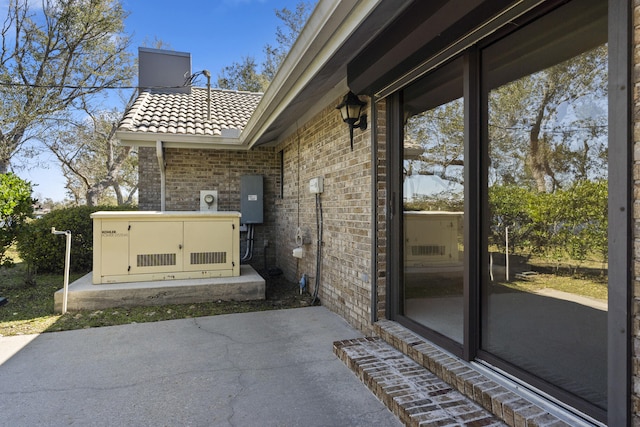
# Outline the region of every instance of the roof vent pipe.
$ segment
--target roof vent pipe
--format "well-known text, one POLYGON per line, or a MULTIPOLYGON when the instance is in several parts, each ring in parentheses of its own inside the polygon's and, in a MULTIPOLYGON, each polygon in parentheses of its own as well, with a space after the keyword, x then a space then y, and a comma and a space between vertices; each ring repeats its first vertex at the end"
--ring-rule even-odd
POLYGON ((210 121, 211 119, 211 73, 207 70, 203 70, 203 74, 206 76, 207 80, 207 120, 210 121))

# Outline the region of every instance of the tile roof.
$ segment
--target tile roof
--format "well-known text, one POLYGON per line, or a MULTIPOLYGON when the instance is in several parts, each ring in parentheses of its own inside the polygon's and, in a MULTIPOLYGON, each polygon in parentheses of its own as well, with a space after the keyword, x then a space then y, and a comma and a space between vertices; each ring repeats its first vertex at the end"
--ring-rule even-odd
POLYGON ((150 133, 203 136, 222 136, 222 129, 237 129, 241 131, 247 123, 261 98, 263 94, 257 93, 217 89, 211 89, 211 118, 207 121, 207 88, 191 87, 191 93, 163 93, 155 91, 146 91, 142 92, 120 122, 118 130, 139 133, 150 133))

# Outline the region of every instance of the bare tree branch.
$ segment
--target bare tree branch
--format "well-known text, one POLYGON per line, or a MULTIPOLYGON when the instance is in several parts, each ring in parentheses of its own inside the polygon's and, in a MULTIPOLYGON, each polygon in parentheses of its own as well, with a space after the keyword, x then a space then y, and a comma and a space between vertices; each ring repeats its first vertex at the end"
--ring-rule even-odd
POLYGON ((29 0, 10 0, 2 28, 2 43, 0 53, 0 173, 7 171, 12 158, 21 148, 30 135, 37 134, 35 130, 47 126, 48 120, 83 104, 92 96, 109 87, 128 84, 134 75, 133 58, 127 50, 130 43, 130 37, 123 34, 125 13, 119 0, 42 0, 42 9, 32 9, 29 0))

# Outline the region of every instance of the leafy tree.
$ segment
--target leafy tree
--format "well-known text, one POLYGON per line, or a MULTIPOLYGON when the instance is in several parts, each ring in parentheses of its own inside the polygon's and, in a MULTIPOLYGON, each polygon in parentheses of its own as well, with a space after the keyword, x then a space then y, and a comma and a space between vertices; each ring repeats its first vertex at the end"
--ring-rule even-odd
POLYGON ((532 232, 533 222, 531 215, 531 210, 536 202, 536 194, 528 189, 512 185, 496 185, 489 188, 489 208, 491 216, 490 233, 490 242, 494 244, 499 248, 504 248, 506 240, 506 228, 509 227, 509 235, 510 245, 512 252, 518 247, 522 248, 530 244, 529 240, 532 232))
POLYGON ((70 122, 68 126, 58 129, 55 135, 45 144, 58 159, 62 165, 63 173, 67 180, 67 187, 74 196, 76 202, 83 201, 91 207, 106 202, 105 196, 108 189, 112 189, 117 205, 132 204, 134 196, 137 190, 137 157, 131 147, 121 146, 115 136, 116 127, 121 115, 117 110, 94 112, 86 111, 87 116, 81 123, 70 122))
POLYGON ((591 179, 604 176, 606 169, 606 108, 600 106, 598 101, 607 99, 607 47, 603 45, 564 62, 512 82, 491 91, 489 98, 491 161, 494 182, 530 184, 540 192, 553 191, 581 179, 591 179))
POLYGON ((257 66, 253 57, 247 56, 242 59, 242 62, 236 62, 229 66, 224 67, 219 75, 217 84, 220 88, 254 92, 261 92, 265 91, 269 83, 267 77, 257 71, 257 66))
POLYGON ((284 60, 303 28, 313 8, 313 4, 302 1, 297 3, 294 10, 286 8, 275 11, 276 16, 281 20, 284 26, 278 26, 276 30, 276 45, 265 44, 264 51, 266 56, 263 65, 263 73, 267 80, 272 81, 280 65, 284 60))
POLYGON ((275 11, 276 15, 283 23, 284 27, 278 26, 276 30, 276 46, 268 44, 264 46, 265 58, 260 70, 253 56, 244 56, 240 62, 236 62, 223 68, 218 75, 217 86, 224 89, 243 90, 257 92, 265 91, 302 29, 313 8, 313 4, 303 1, 296 3, 295 11, 285 8, 275 11))
POLYGON ((79 107, 79 101, 86 102, 108 87, 121 85, 129 81, 135 71, 128 49, 130 38, 123 34, 125 13, 119 0, 42 0, 42 8, 33 7, 34 2, 29 0, 9 0, 7 15, 1 28, 2 42, 0 53, 0 173, 8 170, 12 158, 26 142, 43 135, 48 126, 64 112, 79 107))
POLYGON ((514 185, 495 185, 489 188, 490 234, 490 243, 504 249, 505 235, 505 228, 509 226, 510 245, 514 252, 516 247, 528 254, 537 254, 555 262, 557 269, 562 261, 568 263, 573 267, 574 274, 589 256, 598 256, 605 265, 608 257, 608 240, 607 236, 608 220, 608 192, 606 180, 584 180, 573 183, 569 188, 559 189, 552 193, 544 193, 514 185))
POLYGON ((608 241, 607 237, 608 217, 607 201, 608 197, 607 182, 602 180, 597 182, 587 181, 581 181, 573 184, 570 188, 558 191, 554 198, 556 209, 560 214, 561 221, 556 231, 557 235, 557 241, 562 242, 562 247, 568 259, 572 260, 574 275, 589 255, 596 253, 602 256, 604 263, 607 258, 608 241))
POLYGON ((5 267, 13 265, 13 260, 6 255, 7 250, 15 241, 27 219, 33 217, 33 205, 34 201, 31 196, 32 192, 32 187, 30 182, 23 180, 12 173, 0 174, 0 264, 5 267))
POLYGON ((576 273, 578 269, 590 255, 598 255, 605 264, 608 257, 608 241, 607 237, 608 217, 607 199, 608 193, 606 180, 590 181, 586 180, 573 183, 570 188, 558 189, 554 193, 539 192, 514 185, 500 186, 492 186, 489 190, 489 204, 491 216, 490 231, 490 242, 502 248, 504 247, 505 227, 509 227, 511 247, 542 256, 556 263, 556 269, 563 262, 568 262, 576 273))

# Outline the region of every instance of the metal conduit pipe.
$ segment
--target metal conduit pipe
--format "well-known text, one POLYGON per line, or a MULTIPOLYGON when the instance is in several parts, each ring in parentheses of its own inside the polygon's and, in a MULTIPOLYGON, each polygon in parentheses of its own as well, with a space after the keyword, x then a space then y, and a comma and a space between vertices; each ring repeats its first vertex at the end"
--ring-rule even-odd
POLYGON ((248 224, 247 227, 247 238, 245 254, 241 260, 241 262, 247 262, 251 260, 253 255, 254 235, 254 228, 253 224, 248 224))
POLYGON ((322 204, 320 194, 316 192, 316 215, 317 237, 316 264, 315 287, 312 300, 311 305, 319 304, 318 294, 319 292, 321 272, 322 248, 323 241, 322 239, 323 229, 323 225, 322 204))

